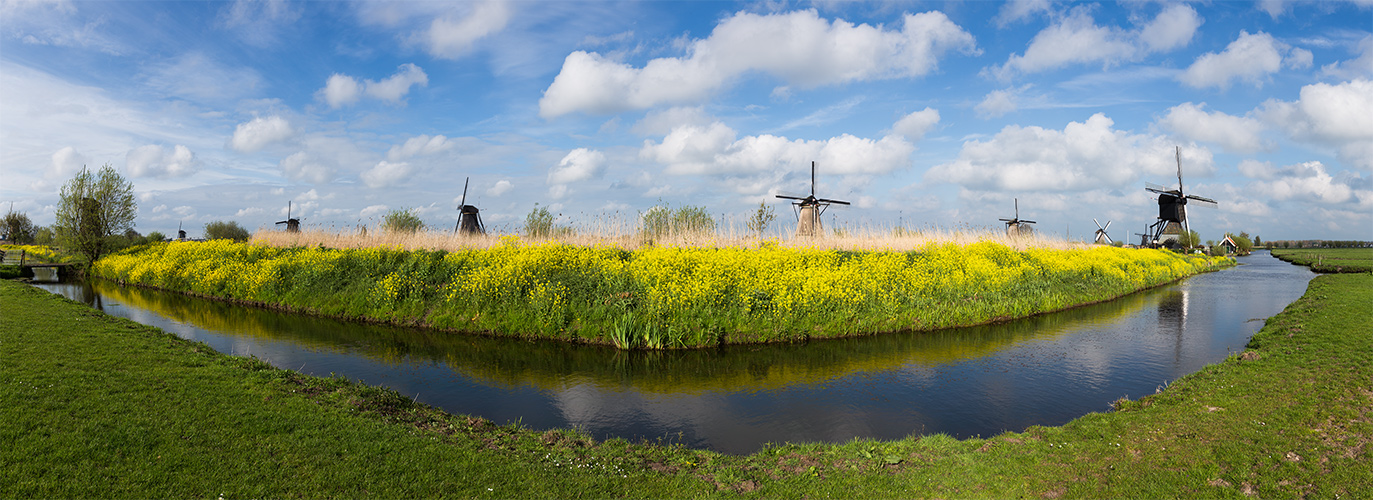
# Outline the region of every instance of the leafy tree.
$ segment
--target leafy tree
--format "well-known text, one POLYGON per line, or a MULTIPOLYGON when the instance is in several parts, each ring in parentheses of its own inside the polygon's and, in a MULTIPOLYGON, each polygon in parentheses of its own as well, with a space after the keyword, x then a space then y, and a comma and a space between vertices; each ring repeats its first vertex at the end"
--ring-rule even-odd
POLYGON ((55 236, 52 228, 45 226, 38 226, 35 230, 34 244, 38 245, 49 246, 53 245, 55 242, 55 236))
POLYGON ((1177 245, 1182 248, 1189 249, 1198 245, 1201 242, 1199 233, 1195 231, 1188 231, 1178 235, 1176 242, 1177 245))
POLYGON ((540 207, 537 203, 531 211, 526 217, 525 222, 525 232, 529 237, 536 238, 543 238, 551 236, 553 232, 554 216, 546 207, 540 207))
POLYGON ((206 224, 204 230, 206 240, 225 239, 229 239, 236 242, 242 242, 246 241, 250 238, 250 234, 246 229, 241 227, 234 221, 225 222, 221 221, 215 221, 206 224))
POLYGON ((59 243, 74 250, 93 262, 106 253, 110 236, 122 233, 133 226, 137 213, 137 204, 133 194, 133 185, 114 170, 109 164, 105 164, 95 174, 85 167, 61 188, 54 229, 59 243))
POLYGON ((168 239, 166 237, 163 233, 157 231, 153 231, 147 234, 145 239, 149 242, 162 242, 168 239))
POLYGON ((3 219, 3 226, 0 226, 0 230, 4 233, 4 239, 15 244, 30 244, 34 242, 35 236, 35 228, 26 213, 16 213, 11 210, 3 219))
POLYGON ((421 219, 415 214, 413 209, 402 208, 388 212, 384 217, 382 223, 382 229, 389 232, 408 233, 414 233, 424 229, 425 226, 421 219))
POLYGON ((759 206, 755 213, 751 216, 748 222, 748 226, 749 230, 757 234, 760 239, 765 230, 776 217, 772 207, 761 201, 759 206))
POLYGON ((1263 246, 1263 242, 1259 236, 1255 235, 1253 239, 1253 245, 1254 247, 1258 247, 1263 246))

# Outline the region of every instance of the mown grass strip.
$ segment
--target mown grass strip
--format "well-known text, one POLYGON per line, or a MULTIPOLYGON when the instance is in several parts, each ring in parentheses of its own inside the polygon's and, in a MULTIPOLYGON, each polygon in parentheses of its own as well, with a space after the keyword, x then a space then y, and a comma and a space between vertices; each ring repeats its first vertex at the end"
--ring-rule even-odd
POLYGON ((503 246, 450 252, 380 248, 357 249, 285 248, 222 241, 154 244, 108 256, 92 266, 92 275, 120 282, 224 299, 232 299, 315 314, 509 336, 546 338, 654 349, 700 347, 728 343, 783 342, 965 326, 1035 315, 1110 299, 1234 263, 1232 259, 1182 255, 1158 250, 1130 250, 1108 247, 1066 250, 1036 249, 1017 251, 992 241, 967 245, 932 245, 918 251, 847 251, 764 246, 760 248, 648 247, 631 251, 612 247, 587 247, 553 243, 527 244, 511 236, 503 246))
POLYGON ((0 434, 0 497, 411 497, 416 496, 507 497, 897 497, 1275 497, 1362 498, 1373 496, 1373 355, 1373 274, 1341 274, 1316 277, 1305 295, 1267 323, 1244 352, 1176 381, 1157 395, 1117 403, 1121 411, 1088 415, 1063 426, 962 441, 939 435, 893 441, 858 440, 840 445, 777 445, 743 458, 669 446, 631 444, 616 440, 596 444, 572 431, 536 432, 438 412, 388 391, 270 368, 255 360, 230 357, 20 284, 0 281, 0 434))
POLYGON ((1310 267, 1313 271, 1321 273, 1350 273, 1373 272, 1373 248, 1321 248, 1299 249, 1279 249, 1275 248, 1271 250, 1273 256, 1290 263, 1310 267))

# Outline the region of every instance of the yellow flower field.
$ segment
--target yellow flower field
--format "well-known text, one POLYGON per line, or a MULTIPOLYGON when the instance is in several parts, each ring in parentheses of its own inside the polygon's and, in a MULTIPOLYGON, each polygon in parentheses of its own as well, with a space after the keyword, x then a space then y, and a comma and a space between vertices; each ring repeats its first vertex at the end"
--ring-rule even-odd
POLYGON ((344 249, 275 246, 221 241, 152 244, 105 257, 92 266, 92 275, 126 283, 289 308, 316 314, 429 326, 457 331, 614 344, 623 348, 684 348, 728 343, 790 341, 960 326, 1026 316, 1109 299, 1228 264, 1228 259, 1109 247, 1012 249, 998 242, 928 244, 912 251, 826 249, 775 245, 714 247, 646 246, 631 250, 612 246, 583 246, 552 242, 528 242, 509 235, 490 247, 449 251, 405 250, 387 247, 344 249))

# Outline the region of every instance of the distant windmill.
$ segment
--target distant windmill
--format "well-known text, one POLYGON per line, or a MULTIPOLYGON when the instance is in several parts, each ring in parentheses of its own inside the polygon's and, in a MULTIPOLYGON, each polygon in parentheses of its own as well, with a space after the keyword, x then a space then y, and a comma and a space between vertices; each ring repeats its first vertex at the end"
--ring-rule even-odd
POLYGON ((459 208, 460 214, 458 222, 455 228, 455 234, 472 235, 481 235, 485 233, 484 226, 480 218, 479 211, 477 207, 465 204, 465 200, 470 179, 470 177, 465 180, 464 189, 459 208))
POLYGON ((1176 239, 1171 239, 1165 242, 1162 236, 1169 235, 1190 234, 1190 227, 1187 220, 1186 205, 1191 201, 1195 205, 1214 209, 1219 204, 1214 200, 1200 196, 1185 194, 1183 188, 1183 182, 1180 157, 1180 147, 1176 147, 1176 152, 1178 185, 1177 189, 1167 189, 1162 186, 1146 183, 1146 190, 1158 194, 1159 213, 1157 222, 1150 226, 1153 236, 1152 240, 1155 244, 1172 242, 1176 246, 1176 239))
POLYGON ((1015 210, 1015 216, 1011 219, 998 219, 1006 223, 1006 232, 1008 236, 1015 237, 1024 235, 1027 236, 1032 235, 1033 229, 1030 225, 1035 223, 1035 221, 1029 220, 1023 220, 1018 217, 1018 199, 1013 199, 1015 210))
POLYGON ((298 218, 293 218, 290 216, 291 212, 292 202, 288 200, 288 216, 286 220, 276 222, 275 225, 286 224, 286 231, 292 233, 299 233, 300 219, 298 218))
POLYGON ((182 228, 182 224, 179 220, 177 233, 178 235, 178 241, 182 241, 186 240, 186 232, 182 228))
POLYGON ((832 204, 851 205, 846 201, 834 200, 815 197, 815 173, 816 165, 814 161, 812 163, 810 195, 804 198, 800 197, 781 195, 775 195, 779 199, 799 200, 791 203, 798 208, 797 215, 798 222, 795 237, 808 237, 823 236, 823 230, 821 222, 821 217, 826 209, 832 204))
POLYGON ((1151 246, 1149 239, 1151 235, 1149 231, 1150 226, 1146 225, 1145 233, 1135 233, 1135 235, 1141 237, 1141 242, 1139 246, 1142 248, 1151 246))
POLYGON ((1111 223, 1110 219, 1104 227, 1094 218, 1093 220, 1099 228, 1095 233, 1095 243, 1100 244, 1110 245, 1114 243, 1107 233, 1107 230, 1111 223))

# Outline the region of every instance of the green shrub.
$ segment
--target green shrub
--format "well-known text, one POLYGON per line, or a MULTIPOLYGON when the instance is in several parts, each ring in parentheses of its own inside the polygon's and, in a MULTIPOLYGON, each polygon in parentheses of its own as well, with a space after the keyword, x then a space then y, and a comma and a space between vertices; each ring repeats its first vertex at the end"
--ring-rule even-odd
POLYGON ((250 236, 249 232, 245 229, 241 227, 234 221, 225 222, 221 221, 216 221, 205 224, 204 232, 206 240, 227 239, 237 242, 243 242, 248 240, 250 236))
POLYGON ((415 215, 413 209, 403 208, 397 210, 393 210, 385 215, 382 224, 382 229, 389 232, 410 233, 414 233, 424 229, 425 225, 419 217, 415 215))

